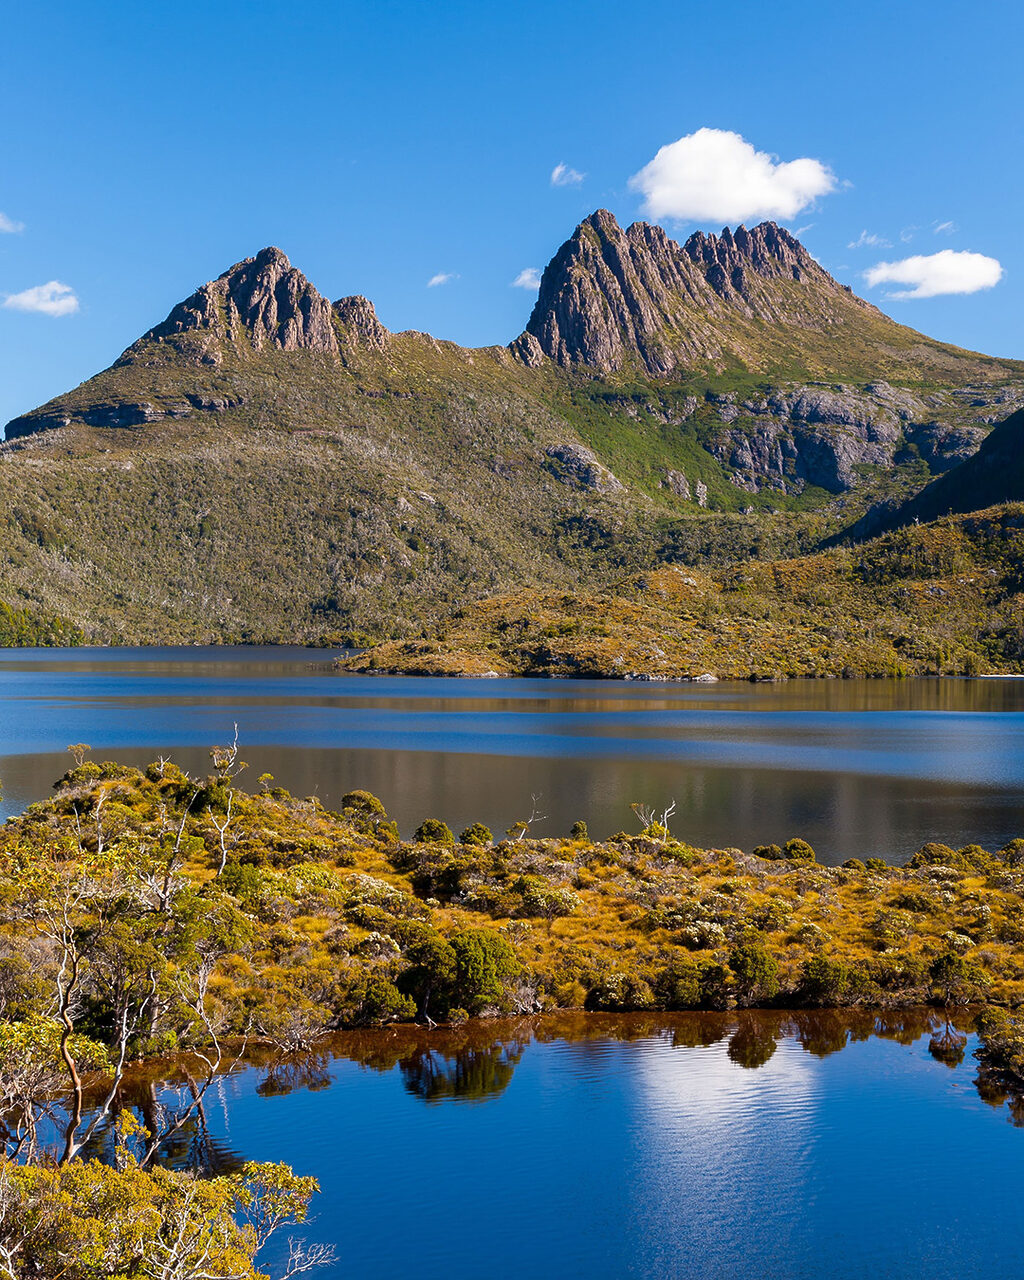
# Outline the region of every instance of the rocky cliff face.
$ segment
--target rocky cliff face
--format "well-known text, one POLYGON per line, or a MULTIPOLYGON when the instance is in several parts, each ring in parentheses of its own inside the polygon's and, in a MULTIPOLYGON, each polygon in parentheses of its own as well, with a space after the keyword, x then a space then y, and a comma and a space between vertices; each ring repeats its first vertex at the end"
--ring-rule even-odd
POLYGON ((948 514, 968 513, 1003 503, 1024 501, 1024 409, 1018 409, 991 431, 974 453, 937 478, 909 500, 899 505, 888 503, 875 507, 840 536, 857 540, 873 537, 888 530, 916 522, 924 523, 948 514))
MULTIPOLYGON (((858 485, 857 467, 865 465, 889 470, 916 451, 934 474, 946 472, 973 454, 985 437, 991 397, 976 388, 918 395, 880 381, 861 386, 795 386, 740 401, 734 393, 707 397, 723 426, 709 438, 708 449, 729 471, 732 484, 753 494, 765 489, 795 495, 811 484, 838 495, 858 485)), ((1009 395, 1003 389, 994 396, 1009 409, 1024 402, 1024 388, 1009 395)))
POLYGON ((793 236, 771 222, 714 235, 695 233, 680 247, 660 227, 638 222, 624 230, 609 211, 599 210, 576 228, 545 270, 536 304, 517 350, 529 364, 533 338, 540 351, 564 367, 583 366, 608 374, 638 364, 649 376, 662 377, 696 364, 714 363, 728 356, 751 357, 749 338, 735 327, 752 321, 826 330, 835 327, 852 306, 877 317, 879 313, 829 276, 793 236))

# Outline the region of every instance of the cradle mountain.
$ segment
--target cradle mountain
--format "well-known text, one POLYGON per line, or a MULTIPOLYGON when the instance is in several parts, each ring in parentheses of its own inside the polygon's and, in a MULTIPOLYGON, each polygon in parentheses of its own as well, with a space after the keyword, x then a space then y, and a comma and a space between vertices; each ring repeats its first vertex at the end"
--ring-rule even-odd
MULTIPOLYGON (((603 209, 583 221, 549 262, 524 331, 506 346, 467 349, 416 331, 391 332, 363 296, 328 300, 277 248, 266 248, 195 291, 94 378, 9 423, 0 454, 4 528, 0 597, 9 607, 8 644, 80 635, 97 643, 402 640, 470 601, 522 591, 606 591, 631 573, 677 563, 715 567, 804 555, 849 530, 871 533, 899 524, 906 501, 942 516, 963 468, 986 469, 984 441, 1020 431, 1011 415, 1024 404, 1024 363, 981 355, 932 340, 892 320, 832 278, 793 236, 771 222, 675 242, 657 225, 621 225, 603 209)), ((1011 483, 998 501, 1024 497, 1011 483)))

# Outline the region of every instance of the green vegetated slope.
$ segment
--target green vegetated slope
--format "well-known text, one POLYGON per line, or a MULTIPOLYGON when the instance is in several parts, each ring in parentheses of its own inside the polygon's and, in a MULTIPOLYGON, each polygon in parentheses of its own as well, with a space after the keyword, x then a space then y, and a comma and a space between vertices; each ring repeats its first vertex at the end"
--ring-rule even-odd
POLYGON ((674 245, 656 228, 618 228, 609 215, 593 215, 549 265, 528 330, 509 346, 470 351, 419 333, 388 333, 364 298, 328 302, 277 250, 266 250, 205 285, 98 376, 8 425, 0 472, 0 598, 18 610, 61 618, 97 642, 302 641, 409 637, 459 604, 527 589, 601 590, 666 558, 708 566, 803 553, 862 514, 871 502, 912 492, 977 444, 1003 404, 1024 393, 1024 366, 957 350, 901 327, 833 281, 790 236, 770 226, 674 245))
POLYGON ((493 597, 460 609, 421 638, 383 644, 339 663, 344 669, 432 674, 518 674, 608 677, 692 678, 706 674, 731 678, 1008 672, 1020 670, 1024 657, 1024 506, 1016 504, 902 529, 872 541, 789 560, 753 561, 709 572, 673 563, 620 581, 607 595, 533 591, 493 597))

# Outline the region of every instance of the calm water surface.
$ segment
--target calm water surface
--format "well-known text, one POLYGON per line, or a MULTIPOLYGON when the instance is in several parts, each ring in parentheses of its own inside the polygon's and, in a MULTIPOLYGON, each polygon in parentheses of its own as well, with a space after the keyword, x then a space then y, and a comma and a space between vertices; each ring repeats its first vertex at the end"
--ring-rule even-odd
MULTIPOLYGON (((766 1012, 637 1016, 580 1015, 428 1032, 414 1028, 341 1034, 324 1053, 248 1066, 221 1079, 207 1098, 206 1126, 176 1158, 226 1169, 242 1159, 282 1159, 322 1181, 314 1219, 304 1236, 337 1243, 340 1262, 329 1278, 556 1277, 659 1277, 815 1280, 1014 1278, 1022 1274, 1024 1219, 1019 1211, 1024 1139, 1002 1098, 978 1094, 972 1035, 953 1067, 931 1056, 929 1041, 946 1030, 934 1011, 891 1015, 766 1012)), ((160 1088, 151 1080, 133 1082, 141 1107, 160 1088)))
POLYGON ((69 762, 64 749, 69 742, 90 742, 96 759, 112 756, 143 765, 163 750, 189 770, 208 770, 207 747, 230 739, 236 721, 252 779, 266 770, 296 794, 316 794, 329 805, 354 786, 378 793, 406 835, 426 816, 441 816, 456 830, 477 819, 500 831, 538 806, 537 835, 563 833, 581 816, 597 837, 636 827, 630 803, 677 804, 673 830, 694 844, 749 847, 799 834, 810 840, 825 862, 875 854, 899 861, 929 839, 996 846, 1024 832, 1024 681, 833 681, 701 686, 540 680, 458 680, 349 676, 332 673, 328 653, 303 649, 166 648, 164 649, 0 650, 0 768, 6 814, 45 796, 69 762))

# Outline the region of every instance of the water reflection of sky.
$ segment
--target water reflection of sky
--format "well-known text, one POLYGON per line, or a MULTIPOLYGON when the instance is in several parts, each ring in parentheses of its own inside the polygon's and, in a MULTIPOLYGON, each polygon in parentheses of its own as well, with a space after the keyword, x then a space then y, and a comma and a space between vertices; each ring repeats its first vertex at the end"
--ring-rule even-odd
POLYGON ((530 812, 535 794, 548 820, 537 834, 560 834, 582 816, 598 836, 631 826, 634 800, 660 807, 677 800, 677 831, 693 843, 749 847, 798 834, 811 840, 826 861, 876 854, 898 860, 930 839, 1001 844, 1024 830, 1024 681, 838 681, 698 686, 555 681, 455 680, 352 677, 332 673, 325 653, 306 650, 183 650, 5 651, 0 664, 0 770, 8 813, 44 796, 66 765, 65 744, 90 741, 100 756, 118 755, 140 764, 163 750, 192 770, 205 770, 207 746, 230 738, 235 721, 254 777, 267 770, 298 794, 316 793, 328 803, 356 785, 380 794, 407 834, 427 815, 441 816, 457 829, 479 819, 498 831, 530 812))
POLYGON ((282 1159, 320 1178, 323 1190, 309 1235, 338 1243, 340 1263, 328 1280, 347 1275, 518 1278, 524 1276, 732 1278, 945 1280, 1018 1275, 1024 1227, 1015 1207, 1024 1160, 1024 1133, 977 1096, 971 1051, 954 1070, 931 1058, 919 1024, 898 1043, 858 1032, 850 1042, 833 1014, 798 1029, 782 1015, 678 1015, 618 1039, 577 1018, 565 1034, 499 1036, 491 1043, 484 1028, 470 1047, 423 1046, 424 1032, 361 1033, 355 1061, 344 1056, 266 1088, 267 1070, 247 1070, 223 1081, 207 1101, 207 1119, 216 1143, 247 1158, 282 1159))

